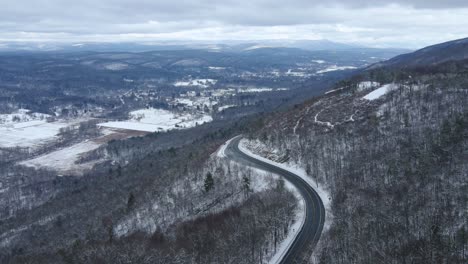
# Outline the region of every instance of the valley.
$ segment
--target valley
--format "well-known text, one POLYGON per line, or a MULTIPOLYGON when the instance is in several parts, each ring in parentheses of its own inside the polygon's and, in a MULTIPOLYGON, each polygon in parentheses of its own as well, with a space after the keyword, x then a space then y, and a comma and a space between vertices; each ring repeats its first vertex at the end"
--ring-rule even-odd
MULTIPOLYGON (((317 50, 250 45, 218 48, 139 51, 110 51, 63 50, 59 52, 1 53, 0 61, 0 263, 116 263, 124 259, 131 263, 288 263, 294 260, 302 263, 371 263, 374 259, 386 263, 462 263, 466 258, 465 213, 467 121, 466 59, 463 54, 448 61, 434 55, 430 65, 418 64, 420 51, 398 56, 402 50, 365 48, 317 50)), ((440 46, 428 49, 435 54, 440 46)))

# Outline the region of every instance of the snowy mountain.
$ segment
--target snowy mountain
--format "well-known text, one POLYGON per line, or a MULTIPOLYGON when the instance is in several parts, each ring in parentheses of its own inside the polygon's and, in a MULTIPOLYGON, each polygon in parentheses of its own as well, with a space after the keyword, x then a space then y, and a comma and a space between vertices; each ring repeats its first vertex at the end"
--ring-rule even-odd
POLYGON ((447 42, 427 47, 411 53, 400 55, 387 61, 370 66, 370 69, 374 69, 380 67, 387 67, 402 68, 432 66, 446 62, 453 61, 459 61, 468 59, 468 38, 462 39, 447 42))
POLYGON ((331 196, 333 222, 315 250, 314 258, 320 263, 342 263, 343 259, 351 263, 365 263, 369 260, 379 259, 384 263, 463 263, 466 259, 466 196, 468 164, 466 163, 468 144, 468 76, 464 67, 423 70, 422 66, 465 59, 468 53, 467 39, 431 47, 378 64, 379 68, 362 73, 348 80, 337 83, 334 88, 321 97, 314 98, 290 110, 273 115, 264 119, 261 129, 251 134, 251 141, 264 156, 278 157, 302 168, 323 188, 329 190, 331 196), (407 67, 416 65, 421 66, 415 70, 407 67))
MULTIPOLYGON (((73 43, 73 52, 8 53, 0 55, 0 129, 0 263, 256 263, 275 261, 293 245, 298 257, 312 263, 465 263, 467 258, 466 212, 468 128, 468 77, 465 64, 466 40, 461 40, 398 57, 363 70, 368 65, 398 54, 398 51, 347 46, 333 50, 319 50, 329 42, 303 42, 284 44, 273 41, 266 43, 197 44, 198 49, 174 46, 143 52, 85 52, 87 43, 73 43), (295 186, 281 177, 277 170, 266 171, 239 161, 239 157, 226 150, 242 134, 242 147, 261 160, 300 175, 295 186), (299 193, 295 189, 303 182, 318 193, 318 203, 310 204, 314 192, 299 193), (310 239, 292 240, 311 231, 299 229, 309 225, 317 227, 310 239), (318 218, 316 223, 304 220, 318 218)), ((109 46, 101 49, 126 48, 109 46)))

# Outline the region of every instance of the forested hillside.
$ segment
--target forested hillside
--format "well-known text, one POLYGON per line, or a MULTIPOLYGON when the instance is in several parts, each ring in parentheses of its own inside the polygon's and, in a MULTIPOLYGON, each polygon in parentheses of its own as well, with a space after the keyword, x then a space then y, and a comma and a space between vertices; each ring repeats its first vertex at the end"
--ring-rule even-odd
POLYGON ((263 128, 250 135, 253 144, 272 157, 287 157, 291 163, 298 163, 323 187, 329 190, 332 196, 332 219, 330 229, 324 233, 311 261, 315 263, 466 263, 468 257, 467 210, 468 174, 468 60, 414 68, 398 69, 379 68, 363 72, 351 79, 337 84, 335 88, 323 96, 297 106, 293 110, 262 119, 263 128))
POLYGON ((275 252, 281 240, 285 237, 297 211, 296 198, 284 187, 284 183, 267 175, 263 177, 256 172, 216 155, 217 148, 228 139, 244 131, 247 120, 231 125, 229 129, 211 127, 212 133, 201 127, 192 131, 185 131, 172 135, 154 135, 113 142, 106 151, 115 157, 113 164, 103 164, 92 174, 85 175, 81 178, 69 177, 56 177, 53 181, 40 183, 60 191, 50 194, 54 197, 28 209, 18 209, 13 217, 2 219, 0 227, 0 263, 123 263, 204 263, 225 263, 234 260, 238 263, 253 263, 266 262, 275 252), (172 147, 162 143, 165 141, 172 142, 172 147), (198 131, 199 137, 193 136, 194 131, 198 131), (179 140, 168 140, 175 135, 179 140))

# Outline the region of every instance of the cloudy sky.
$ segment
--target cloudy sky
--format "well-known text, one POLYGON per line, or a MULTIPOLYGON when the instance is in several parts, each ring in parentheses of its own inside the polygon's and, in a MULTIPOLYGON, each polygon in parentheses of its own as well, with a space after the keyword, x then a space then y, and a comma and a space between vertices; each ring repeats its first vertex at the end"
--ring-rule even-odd
POLYGON ((468 0, 462 0, 285 0, 175 0, 171 1, 159 0, 81 0, 77 1, 63 0, 0 0, 0 42, 19 41, 83 42, 87 41, 112 42, 132 41, 136 42, 170 40, 208 40, 212 41, 231 40, 290 39, 328 39, 334 41, 360 44, 376 47, 399 47, 416 48, 453 39, 468 37, 468 0))

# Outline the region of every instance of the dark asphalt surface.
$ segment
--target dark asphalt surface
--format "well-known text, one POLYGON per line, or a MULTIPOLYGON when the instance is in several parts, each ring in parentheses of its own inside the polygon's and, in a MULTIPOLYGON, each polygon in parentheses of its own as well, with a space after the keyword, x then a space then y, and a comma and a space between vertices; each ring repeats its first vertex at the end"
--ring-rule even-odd
POLYGON ((234 160, 239 163, 254 167, 277 174, 283 177, 297 188, 304 199, 305 203, 306 213, 305 223, 280 263, 307 263, 307 260, 316 244, 319 240, 322 232, 325 216, 325 211, 323 203, 320 197, 312 187, 297 175, 288 171, 265 162, 251 157, 240 151, 238 145, 241 137, 235 137, 226 148, 225 153, 228 158, 234 160))

